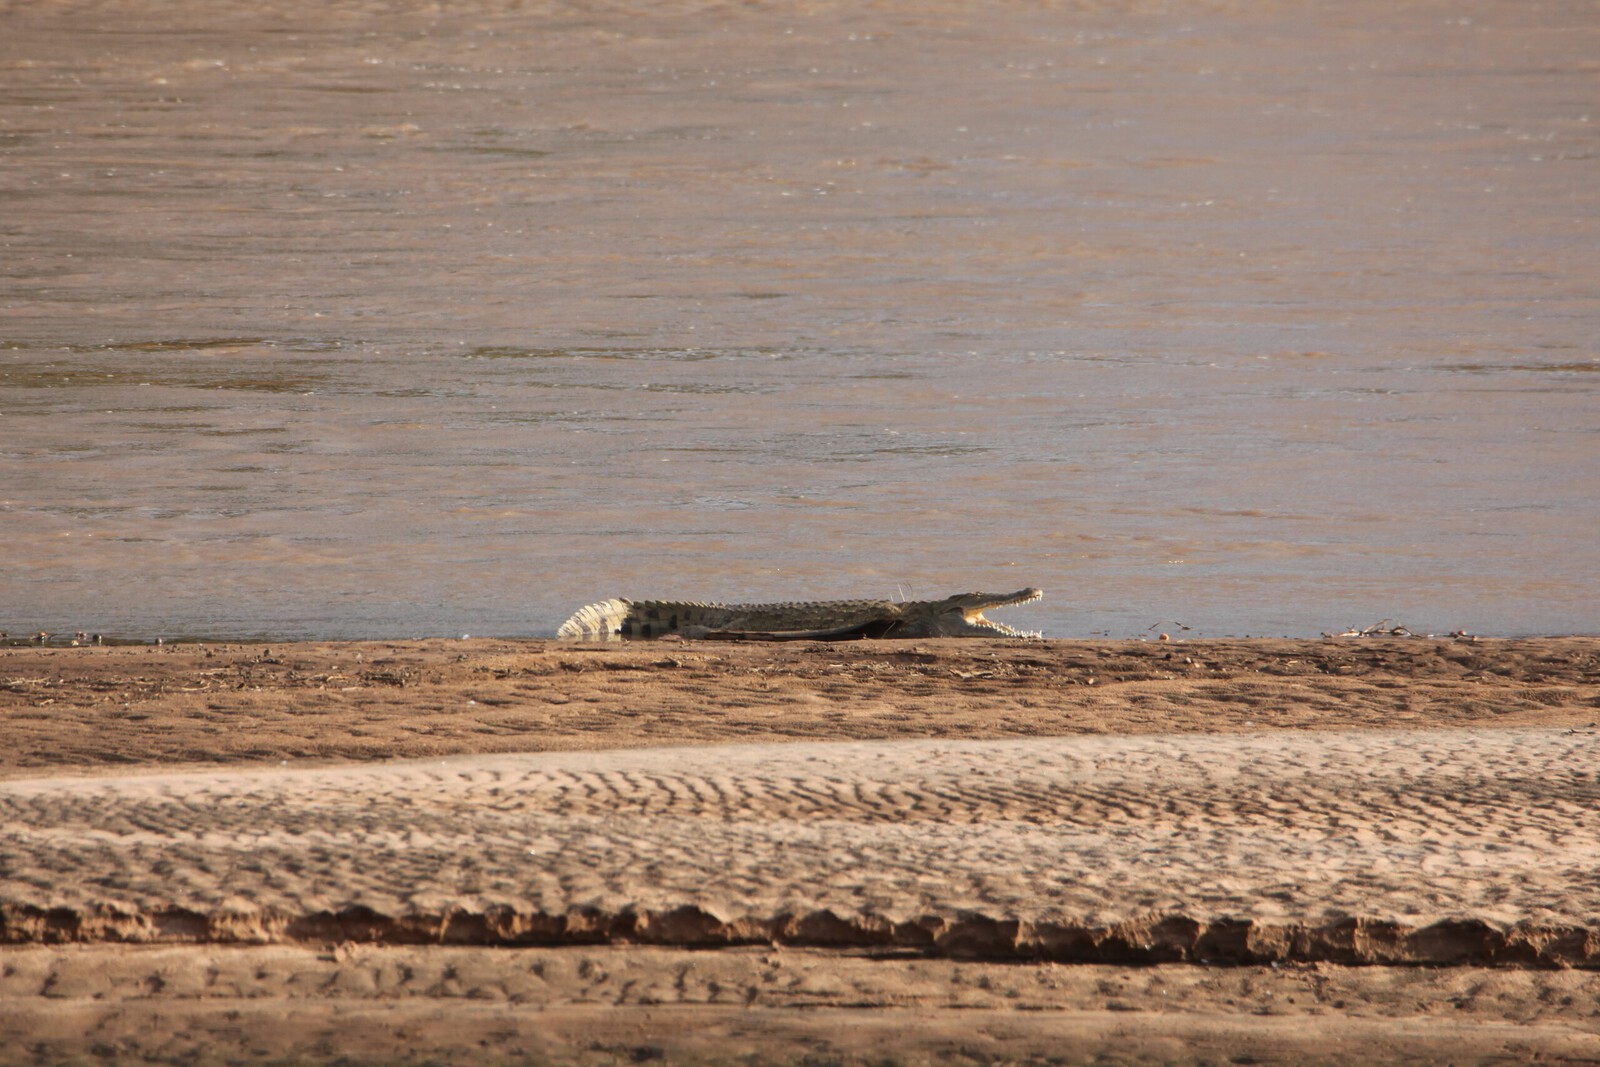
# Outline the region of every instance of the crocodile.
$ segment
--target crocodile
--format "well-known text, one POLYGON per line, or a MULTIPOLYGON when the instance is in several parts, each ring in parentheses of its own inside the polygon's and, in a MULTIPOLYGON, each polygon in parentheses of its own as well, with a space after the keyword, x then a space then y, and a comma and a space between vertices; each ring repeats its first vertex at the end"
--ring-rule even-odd
POLYGON ((984 618, 984 610, 1039 600, 1043 591, 1030 587, 1009 594, 961 593, 940 600, 897 602, 877 599, 749 604, 732 604, 611 598, 581 608, 560 627, 556 636, 566 639, 652 639, 672 635, 692 639, 757 640, 764 641, 955 637, 1039 637, 984 618))

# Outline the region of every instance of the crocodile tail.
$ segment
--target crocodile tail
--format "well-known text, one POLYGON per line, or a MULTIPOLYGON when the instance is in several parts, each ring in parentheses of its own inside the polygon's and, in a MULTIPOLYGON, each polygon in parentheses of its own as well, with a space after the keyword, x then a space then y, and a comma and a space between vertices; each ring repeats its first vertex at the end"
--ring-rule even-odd
POLYGON ((607 638, 619 634, 632 606, 631 601, 619 598, 613 598, 582 607, 560 626, 557 632, 558 638, 570 639, 607 638))

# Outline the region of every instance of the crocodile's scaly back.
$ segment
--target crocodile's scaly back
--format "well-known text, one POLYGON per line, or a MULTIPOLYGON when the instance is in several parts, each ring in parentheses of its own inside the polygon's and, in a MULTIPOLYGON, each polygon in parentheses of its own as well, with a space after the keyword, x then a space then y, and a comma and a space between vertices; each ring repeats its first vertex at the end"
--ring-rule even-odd
POLYGON ((558 630, 558 637, 651 639, 672 634, 687 638, 703 638, 715 635, 767 635, 771 640, 792 633, 816 634, 860 627, 887 626, 900 618, 900 607, 887 600, 866 600, 747 604, 615 599, 584 606, 558 630))
POLYGON ((1043 595, 1038 589, 1030 588, 1009 594, 966 593, 935 601, 855 600, 746 604, 610 599, 582 607, 558 629, 558 637, 570 639, 650 639, 666 636, 755 640, 830 640, 896 637, 983 636, 1030 636, 982 617, 985 609, 1029 602, 1043 595))

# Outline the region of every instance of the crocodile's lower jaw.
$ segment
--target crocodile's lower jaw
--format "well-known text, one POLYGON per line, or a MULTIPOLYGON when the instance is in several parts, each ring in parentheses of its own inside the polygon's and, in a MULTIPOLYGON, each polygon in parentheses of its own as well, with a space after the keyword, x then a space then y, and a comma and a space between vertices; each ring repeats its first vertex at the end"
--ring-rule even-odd
POLYGON ((969 624, 991 631, 997 636, 1038 639, 1042 637, 1042 633, 1035 631, 1021 631, 1007 625, 983 618, 982 620, 968 620, 969 624))

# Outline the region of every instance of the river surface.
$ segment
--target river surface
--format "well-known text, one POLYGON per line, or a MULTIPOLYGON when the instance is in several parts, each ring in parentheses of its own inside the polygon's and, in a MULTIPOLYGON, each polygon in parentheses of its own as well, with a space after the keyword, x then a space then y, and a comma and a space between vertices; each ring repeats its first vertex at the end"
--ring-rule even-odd
POLYGON ((1421 2, 736 3, 0 0, 0 629, 231 638, 547 635, 578 605, 612 595, 735 600, 911 596, 1042 586, 1046 600, 996 615, 1047 635, 1308 635, 1377 623, 1495 635, 1600 631, 1600 6, 1587 0, 1421 2))

